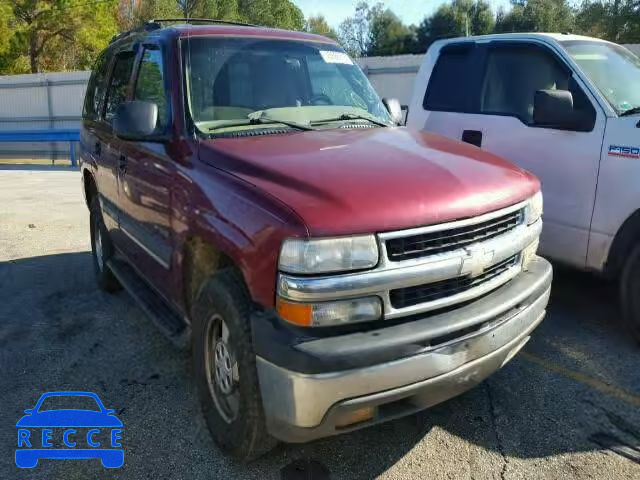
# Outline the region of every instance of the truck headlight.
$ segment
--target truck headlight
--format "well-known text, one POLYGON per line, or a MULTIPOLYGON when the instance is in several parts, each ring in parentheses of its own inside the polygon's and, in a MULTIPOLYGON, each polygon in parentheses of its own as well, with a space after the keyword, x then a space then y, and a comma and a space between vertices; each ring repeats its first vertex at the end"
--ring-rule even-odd
POLYGON ((371 297, 328 302, 310 303, 298 303, 278 298, 276 308, 280 317, 293 324, 306 327, 320 327, 341 325, 376 320, 382 318, 382 306, 380 297, 371 297))
POLYGON ((279 260, 279 269, 284 272, 302 274, 316 274, 357 270, 371 268, 378 264, 378 247, 374 235, 355 236, 315 239, 294 238, 285 240, 281 248, 279 260))
POLYGON ((542 193, 543 192, 539 191, 531 198, 527 206, 527 224, 530 225, 538 221, 542 217, 543 211, 543 198, 542 193))

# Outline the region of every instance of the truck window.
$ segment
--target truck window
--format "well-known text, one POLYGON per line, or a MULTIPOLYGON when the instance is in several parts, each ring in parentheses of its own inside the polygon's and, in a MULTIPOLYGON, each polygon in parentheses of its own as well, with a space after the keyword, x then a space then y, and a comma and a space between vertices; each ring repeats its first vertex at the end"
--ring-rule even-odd
POLYGON ((106 105, 104 117, 106 121, 110 123, 117 107, 127 99, 127 89, 130 80, 135 58, 134 52, 124 52, 117 55, 113 69, 110 83, 105 103, 106 105))
POLYGON ((446 46, 441 50, 440 55, 433 70, 423 102, 423 107, 427 110, 437 111, 468 112, 473 111, 472 96, 478 90, 474 86, 477 76, 473 74, 473 65, 477 50, 473 44, 467 45, 452 44, 446 46))
POLYGON ((156 103, 158 109, 158 117, 156 127, 158 131, 164 130, 168 124, 168 103, 164 83, 162 52, 158 49, 151 49, 147 48, 144 52, 140 65, 134 93, 134 99, 156 103))
POLYGON ((99 116, 100 108, 105 94, 109 62, 111 57, 104 52, 97 60, 94 66, 92 74, 89 82, 87 88, 83 110, 83 118, 94 120, 99 116))
POLYGON ((480 113, 515 116, 528 126, 533 123, 534 98, 536 91, 549 89, 568 90, 573 93, 575 110, 587 110, 595 121, 595 112, 590 102, 573 78, 569 69, 561 64, 555 56, 539 47, 528 45, 498 45, 490 47, 481 94, 480 113))

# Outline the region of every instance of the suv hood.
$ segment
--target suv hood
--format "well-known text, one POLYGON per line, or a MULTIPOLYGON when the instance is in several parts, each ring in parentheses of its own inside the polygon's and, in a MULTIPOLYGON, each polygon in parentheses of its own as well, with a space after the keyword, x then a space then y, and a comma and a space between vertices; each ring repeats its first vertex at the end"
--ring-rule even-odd
POLYGON ((381 232, 434 224, 471 217, 512 205, 533 195, 539 188, 539 182, 534 176, 498 157, 470 145, 423 132, 411 131, 405 128, 370 128, 364 129, 337 129, 235 138, 205 139, 201 144, 200 156, 204 161, 239 177, 281 200, 302 218, 312 236, 318 236, 381 232))

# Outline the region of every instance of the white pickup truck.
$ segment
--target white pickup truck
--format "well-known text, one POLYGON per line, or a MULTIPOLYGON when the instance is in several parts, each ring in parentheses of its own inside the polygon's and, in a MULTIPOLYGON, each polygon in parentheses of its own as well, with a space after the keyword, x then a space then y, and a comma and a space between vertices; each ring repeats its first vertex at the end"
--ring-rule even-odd
POLYGON ((621 46, 593 38, 562 34, 504 34, 437 41, 429 48, 417 76, 407 118, 408 127, 432 132, 468 142, 506 158, 537 175, 541 181, 545 200, 545 224, 541 241, 541 254, 560 262, 620 279, 623 316, 634 335, 640 342, 640 59, 621 46))

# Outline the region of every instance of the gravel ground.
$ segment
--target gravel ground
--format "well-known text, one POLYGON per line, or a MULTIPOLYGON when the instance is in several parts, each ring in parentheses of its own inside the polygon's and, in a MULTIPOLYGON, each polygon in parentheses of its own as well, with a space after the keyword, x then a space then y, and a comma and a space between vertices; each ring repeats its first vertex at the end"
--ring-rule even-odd
POLYGON ((69 171, 0 169, 0 430, 0 478, 45 478, 80 479, 109 477, 128 478, 259 478, 309 478, 289 476, 292 462, 326 473, 314 478, 545 479, 567 478, 640 479, 640 351, 618 326, 615 291, 612 286, 584 274, 558 269, 548 316, 522 353, 486 382, 462 396, 417 415, 358 432, 302 445, 284 445, 248 466, 234 463, 215 449, 199 410, 188 353, 176 351, 159 333, 125 293, 109 296, 96 289, 90 262, 88 212, 83 203, 78 173, 69 171), (96 392, 107 408, 113 408, 123 423, 124 467, 116 470, 105 470, 97 460, 72 461, 42 460, 33 471, 15 467, 16 422, 47 390, 84 390, 96 392))

